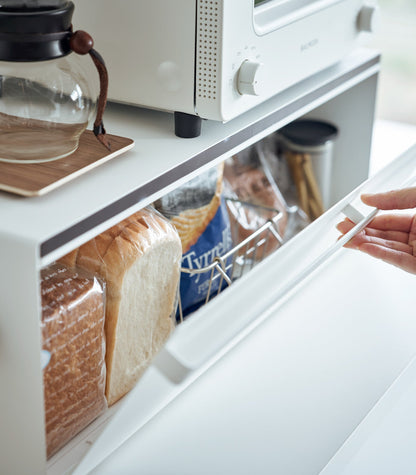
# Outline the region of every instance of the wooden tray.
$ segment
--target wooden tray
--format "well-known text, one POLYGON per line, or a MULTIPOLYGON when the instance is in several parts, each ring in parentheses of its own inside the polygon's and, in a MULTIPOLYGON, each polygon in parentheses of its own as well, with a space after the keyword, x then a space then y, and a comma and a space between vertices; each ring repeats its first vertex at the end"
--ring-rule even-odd
POLYGON ((111 151, 109 151, 97 140, 92 131, 86 130, 80 138, 79 148, 72 154, 64 158, 42 163, 33 163, 29 164, 0 162, 0 190, 24 196, 37 196, 42 195, 68 182, 90 170, 134 147, 134 141, 128 138, 107 134, 111 145, 111 151))

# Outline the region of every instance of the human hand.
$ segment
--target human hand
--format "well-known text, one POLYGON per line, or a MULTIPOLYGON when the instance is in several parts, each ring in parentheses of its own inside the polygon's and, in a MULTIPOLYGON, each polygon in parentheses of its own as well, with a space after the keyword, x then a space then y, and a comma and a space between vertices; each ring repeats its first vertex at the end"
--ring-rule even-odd
MULTIPOLYGON (((346 247, 359 250, 400 268, 408 272, 416 274, 416 215, 385 214, 375 217, 364 230, 360 232, 345 245, 346 247)), ((405 209, 416 207, 416 187, 375 194, 363 194, 361 198, 364 203, 382 210, 405 209)), ((355 224, 350 219, 346 219, 337 225, 337 229, 343 234, 347 233, 355 224)))

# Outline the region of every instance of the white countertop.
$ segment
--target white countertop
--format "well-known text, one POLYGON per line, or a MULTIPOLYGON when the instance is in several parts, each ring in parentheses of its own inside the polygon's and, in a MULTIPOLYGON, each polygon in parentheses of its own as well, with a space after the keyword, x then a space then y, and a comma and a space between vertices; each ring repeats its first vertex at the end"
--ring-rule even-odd
POLYGON ((377 172, 406 150, 416 143, 416 124, 401 123, 382 119, 375 120, 372 142, 372 148, 369 173, 371 177, 377 172))
POLYGON ((320 475, 412 475, 416 472, 416 360, 413 360, 337 453, 320 475))

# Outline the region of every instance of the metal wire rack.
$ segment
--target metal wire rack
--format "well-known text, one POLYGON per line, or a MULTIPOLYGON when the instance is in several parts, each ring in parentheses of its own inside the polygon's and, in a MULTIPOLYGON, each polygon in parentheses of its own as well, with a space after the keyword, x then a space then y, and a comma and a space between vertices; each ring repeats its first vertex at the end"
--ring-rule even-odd
MULTIPOLYGON (((272 210, 277 213, 273 218, 269 220, 249 236, 235 246, 229 251, 221 256, 215 257, 209 265, 198 269, 181 268, 181 272, 192 275, 199 274, 209 274, 209 282, 208 287, 204 301, 204 305, 223 290, 228 287, 237 279, 241 277, 250 270, 267 256, 270 250, 283 244, 283 238, 279 232, 279 222, 282 218, 284 214, 276 210, 272 210)), ((184 317, 180 296, 178 305, 179 321, 182 322, 184 317)), ((297 208, 294 207, 289 210, 290 213, 297 212, 297 208)))

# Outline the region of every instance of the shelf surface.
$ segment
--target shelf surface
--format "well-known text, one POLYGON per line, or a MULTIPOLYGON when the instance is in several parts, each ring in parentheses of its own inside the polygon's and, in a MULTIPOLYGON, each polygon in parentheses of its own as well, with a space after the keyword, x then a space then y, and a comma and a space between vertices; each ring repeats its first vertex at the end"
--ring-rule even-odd
POLYGON ((5 192, 0 192, 0 235, 30 240, 39 244, 41 256, 47 256, 71 242, 85 241, 91 237, 91 232, 98 232, 152 201, 211 165, 253 143, 294 119, 312 110, 327 100, 378 72, 380 59, 378 53, 371 50, 359 49, 338 64, 294 86, 248 112, 226 123, 203 121, 201 137, 193 139, 182 139, 175 136, 173 130, 173 114, 116 104, 109 104, 105 116, 105 125, 109 133, 129 137, 135 141, 135 148, 45 196, 26 198, 14 196, 5 192))

